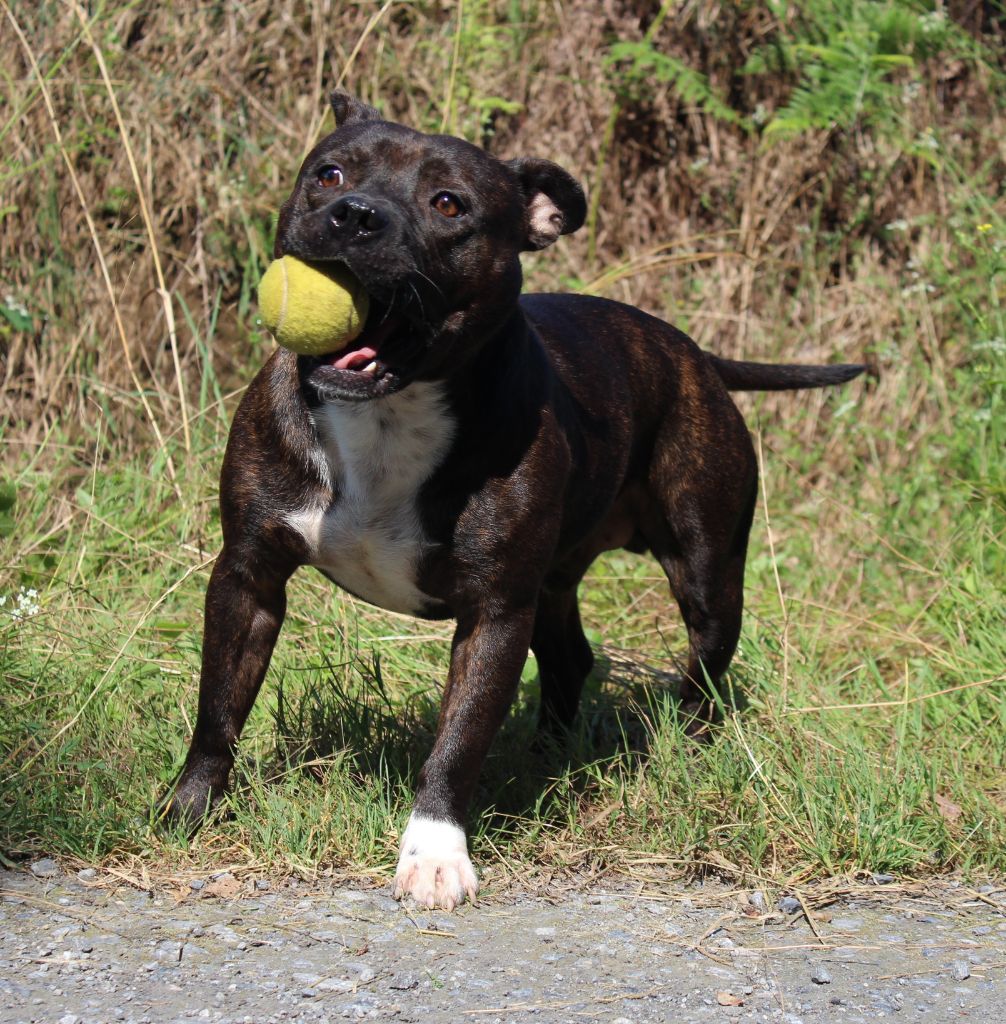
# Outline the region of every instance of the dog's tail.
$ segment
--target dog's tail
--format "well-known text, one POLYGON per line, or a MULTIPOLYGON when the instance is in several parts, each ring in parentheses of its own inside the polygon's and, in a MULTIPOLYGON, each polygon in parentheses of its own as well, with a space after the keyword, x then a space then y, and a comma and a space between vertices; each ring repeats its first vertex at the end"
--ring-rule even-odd
POLYGON ((772 364, 730 360, 708 354, 715 369, 729 391, 765 391, 807 389, 837 385, 851 380, 866 371, 876 377, 876 370, 866 364, 839 364, 826 366, 791 364, 772 364))

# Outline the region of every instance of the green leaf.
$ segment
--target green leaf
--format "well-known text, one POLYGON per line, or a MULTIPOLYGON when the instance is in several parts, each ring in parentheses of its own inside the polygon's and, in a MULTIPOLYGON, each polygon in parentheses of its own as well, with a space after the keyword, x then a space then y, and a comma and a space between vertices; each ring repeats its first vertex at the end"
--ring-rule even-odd
POLYGON ((0 303, 0 313, 12 326, 17 331, 27 331, 32 328, 33 320, 26 308, 16 303, 11 298, 0 303))

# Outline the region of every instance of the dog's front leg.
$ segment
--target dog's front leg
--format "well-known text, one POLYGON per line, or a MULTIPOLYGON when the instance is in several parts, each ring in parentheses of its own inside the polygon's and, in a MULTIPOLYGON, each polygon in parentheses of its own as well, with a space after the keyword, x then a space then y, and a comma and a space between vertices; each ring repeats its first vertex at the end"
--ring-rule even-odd
POLYGON ((164 815, 194 829, 225 789, 239 735, 261 685, 285 615, 285 585, 294 567, 266 564, 249 556, 246 550, 237 554, 225 547, 214 566, 206 598, 202 664, 197 718, 185 766, 164 803, 164 815))
POLYGON ((479 884, 468 853, 464 827, 465 815, 485 757, 513 699, 529 647, 535 608, 504 611, 483 612, 460 617, 453 641, 450 669, 442 702, 435 745, 420 774, 414 809, 402 838, 395 882, 395 898, 410 895, 421 905, 452 910, 467 897, 474 900, 479 884))

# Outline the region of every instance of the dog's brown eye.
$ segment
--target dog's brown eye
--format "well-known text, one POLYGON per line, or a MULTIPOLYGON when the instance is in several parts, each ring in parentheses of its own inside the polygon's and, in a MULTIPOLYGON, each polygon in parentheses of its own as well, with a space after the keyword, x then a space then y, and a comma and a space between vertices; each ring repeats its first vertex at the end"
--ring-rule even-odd
POLYGON ((338 167, 334 165, 329 165, 324 167, 318 172, 317 179, 319 184, 323 187, 330 187, 341 186, 344 182, 344 176, 342 170, 338 167))
POLYGON ((434 197, 432 204, 437 211, 444 216, 452 218, 456 217, 464 212, 464 208, 457 197, 448 192, 441 192, 434 197))

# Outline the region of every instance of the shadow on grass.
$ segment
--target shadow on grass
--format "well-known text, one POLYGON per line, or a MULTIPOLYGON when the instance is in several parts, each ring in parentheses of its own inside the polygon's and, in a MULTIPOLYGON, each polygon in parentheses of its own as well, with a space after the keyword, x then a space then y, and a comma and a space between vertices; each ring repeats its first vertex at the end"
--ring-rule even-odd
MULTIPOLYGON (((691 720, 677 698, 683 675, 655 666, 629 653, 608 648, 595 650, 595 666, 587 681, 575 727, 559 741, 541 736, 537 730, 539 678, 526 679, 491 749, 477 787, 470 812, 490 830, 512 818, 549 818, 547 792, 557 779, 562 779, 567 789, 589 784, 581 768, 606 764, 633 767, 646 763, 654 722, 663 717, 657 707, 670 705, 680 723, 681 739, 700 751, 705 744, 685 735, 691 720)), ((370 660, 357 656, 348 674, 343 666, 333 667, 309 687, 285 688, 281 680, 275 720, 277 739, 277 777, 296 770, 324 781, 327 764, 335 757, 350 756, 354 780, 364 787, 384 786, 387 794, 414 789, 419 771, 434 743, 441 696, 440 689, 424 691, 405 698, 389 691, 382 674, 380 655, 374 652, 370 660)), ((717 702, 720 710, 742 711, 747 705, 742 686, 735 678, 717 702)), ((704 736, 715 737, 715 727, 704 736)))

